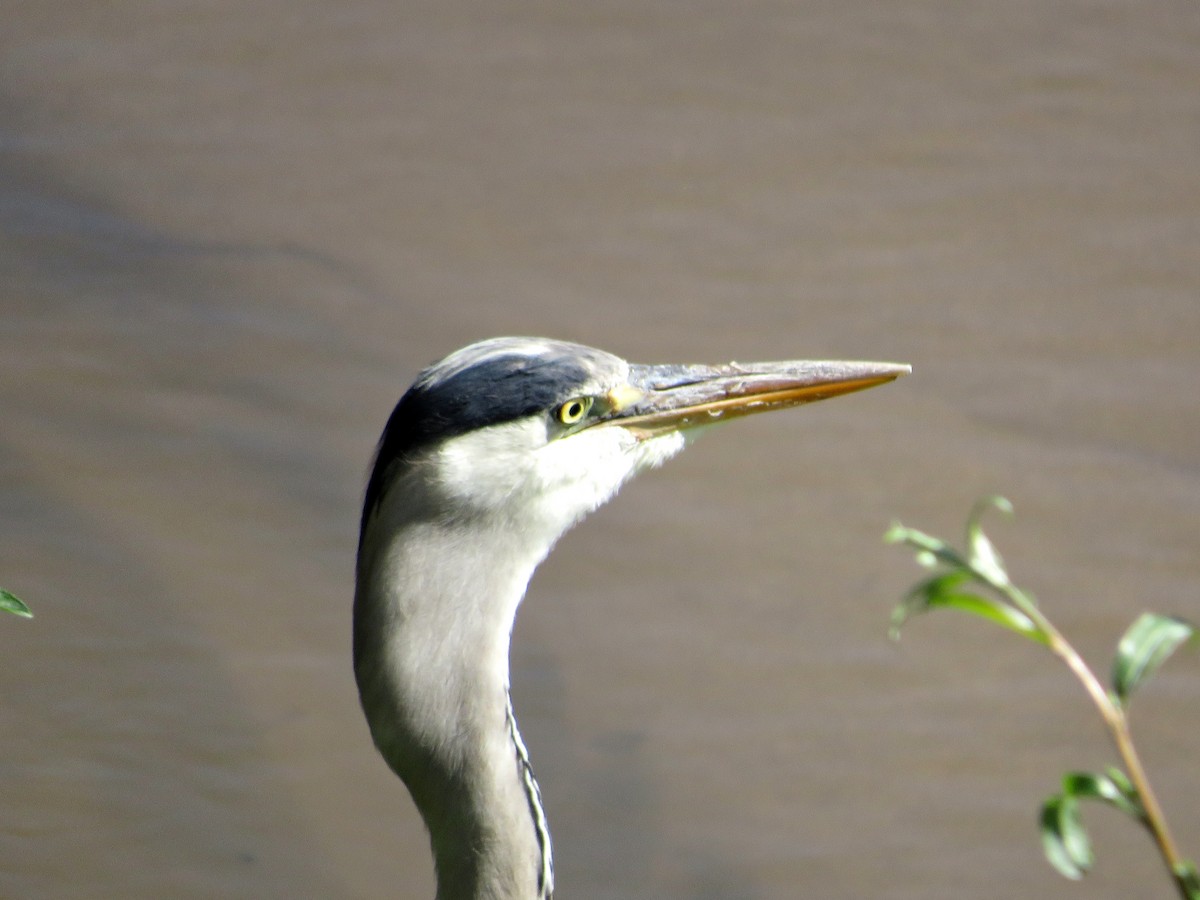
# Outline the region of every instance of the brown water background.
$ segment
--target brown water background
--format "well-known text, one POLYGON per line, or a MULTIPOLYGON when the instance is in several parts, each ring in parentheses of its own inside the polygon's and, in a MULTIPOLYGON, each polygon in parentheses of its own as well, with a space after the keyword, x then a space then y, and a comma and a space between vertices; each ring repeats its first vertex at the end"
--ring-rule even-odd
MULTIPOLYGON (((720 429, 570 534, 535 579, 514 636, 514 698, 550 811, 562 898, 1114 898, 1172 896, 1147 840, 1109 810, 1089 809, 1100 863, 1085 883, 1065 883, 1042 862, 1034 811, 1064 770, 1114 759, 1083 693, 1052 658, 1007 634, 947 613, 914 623, 898 647, 885 638, 889 607, 918 574, 907 555, 879 541, 891 519, 953 534, 978 494, 1007 493, 1019 517, 991 528, 1015 571, 1098 667, 1129 620, 1144 607, 1200 618, 1200 6, 1195 2, 838 2, 215 2, 9 3, 0 33, 0 581, 34 606, 34 621, 0 620, 0 896, 7 898, 360 898, 433 896, 426 838, 405 792, 374 754, 358 708, 347 657, 357 502, 373 444, 394 400, 424 363, 491 334, 534 333, 579 340, 646 362, 851 356, 912 362, 914 376, 866 394, 720 429)), ((1135 704, 1135 727, 1182 845, 1200 855, 1200 656, 1174 659, 1135 704)))

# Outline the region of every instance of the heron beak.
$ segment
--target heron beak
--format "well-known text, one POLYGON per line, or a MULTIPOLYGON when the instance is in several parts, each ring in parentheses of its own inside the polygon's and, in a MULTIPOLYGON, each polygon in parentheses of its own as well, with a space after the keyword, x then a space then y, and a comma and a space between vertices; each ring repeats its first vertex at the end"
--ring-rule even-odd
POLYGON ((893 380, 912 371, 908 364, 848 361, 787 361, 743 364, 733 363, 718 366, 686 365, 631 366, 629 383, 609 392, 610 413, 604 422, 622 427, 644 438, 762 412, 784 409, 876 386, 893 380))

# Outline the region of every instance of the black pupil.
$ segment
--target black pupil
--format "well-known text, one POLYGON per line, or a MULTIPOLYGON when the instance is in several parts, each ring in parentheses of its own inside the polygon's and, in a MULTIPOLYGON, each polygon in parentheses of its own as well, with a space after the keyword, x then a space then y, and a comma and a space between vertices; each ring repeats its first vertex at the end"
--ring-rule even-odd
POLYGON ((582 404, 578 401, 572 401, 568 406, 567 411, 568 418, 576 418, 582 413, 582 404))

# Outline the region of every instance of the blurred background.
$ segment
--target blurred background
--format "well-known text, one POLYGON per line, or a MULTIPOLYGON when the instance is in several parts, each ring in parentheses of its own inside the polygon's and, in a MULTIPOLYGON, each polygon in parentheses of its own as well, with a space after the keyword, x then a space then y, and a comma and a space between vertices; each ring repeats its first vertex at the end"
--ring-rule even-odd
MULTIPOLYGON (((1018 514, 989 528, 1014 571, 1098 668, 1142 608, 1200 618, 1200 13, 1195 0, 963 2, 379 2, 129 0, 8 5, 0 46, 0 582, 32 605, 36 619, 0 618, 0 895, 13 898, 432 897, 428 843, 405 790, 373 752, 349 666, 349 621, 359 499, 375 440, 397 397, 423 366, 473 339, 532 333, 589 343, 644 363, 835 357, 909 361, 913 376, 861 395, 718 429, 668 468, 646 476, 565 539, 531 585, 512 648, 514 700, 548 806, 564 898, 956 898, 1172 896, 1150 842, 1110 810, 1088 809, 1100 862, 1083 884, 1063 882, 1042 860, 1034 815, 1064 769, 1116 761, 1084 693, 1055 659, 1011 635, 949 612, 913 622, 898 646, 886 638, 889 609, 919 574, 907 553, 880 542, 891 520, 954 536, 977 495, 1006 493, 1018 514)), ((1137 699, 1134 728, 1184 850, 1200 854, 1200 657, 1176 658, 1137 699)))

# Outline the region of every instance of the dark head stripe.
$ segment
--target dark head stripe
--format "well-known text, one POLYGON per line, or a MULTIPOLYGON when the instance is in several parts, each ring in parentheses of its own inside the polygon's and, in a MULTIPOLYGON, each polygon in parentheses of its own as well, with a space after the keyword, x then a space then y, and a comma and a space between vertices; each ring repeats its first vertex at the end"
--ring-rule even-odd
POLYGON ((485 358, 476 364, 454 370, 448 377, 438 378, 438 364, 423 373, 396 405, 383 432, 364 502, 363 525, 380 500, 386 481, 387 472, 393 463, 440 441, 478 429, 522 418, 548 409, 578 392, 594 375, 573 356, 562 353, 531 355, 508 353, 485 358))

